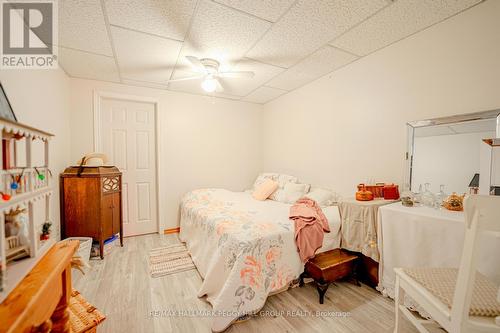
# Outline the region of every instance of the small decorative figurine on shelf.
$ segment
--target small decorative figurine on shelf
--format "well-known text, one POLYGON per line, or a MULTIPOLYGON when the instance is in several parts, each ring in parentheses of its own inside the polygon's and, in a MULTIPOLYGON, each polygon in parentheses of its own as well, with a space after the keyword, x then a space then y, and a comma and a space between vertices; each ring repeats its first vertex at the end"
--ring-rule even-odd
POLYGON ((45 175, 39 171, 37 167, 34 167, 35 171, 37 174, 38 179, 42 181, 45 180, 45 175))
POLYGON ((463 211, 463 200, 465 196, 465 194, 461 196, 457 195, 454 191, 443 203, 443 206, 447 209, 453 211, 463 211))
POLYGON ((49 221, 46 221, 42 226, 42 232, 40 236, 40 240, 48 240, 50 237, 51 230, 50 229, 52 225, 53 224, 49 221))
POLYGON ((45 168, 43 167, 34 167, 36 174, 37 172, 37 177, 40 181, 44 181, 46 178, 47 173, 48 175, 48 176, 52 177, 52 173, 50 169, 46 168, 46 172, 45 174, 38 169, 41 168, 45 168))
POLYGON ((5 225, 6 249, 6 257, 7 263, 27 257, 30 255, 29 246, 29 235, 27 227, 26 209, 19 207, 5 214, 5 225))
POLYGON ((3 200, 5 201, 9 201, 11 199, 11 195, 5 193, 0 191, 0 194, 3 200))
MULTIPOLYGON (((6 237, 22 234, 26 220, 25 213, 28 211, 24 208, 19 207, 14 210, 10 211, 9 213, 5 214, 5 233, 6 237)), ((22 240, 27 242, 27 238, 22 240)))
POLYGON ((11 184, 10 185, 10 189, 14 190, 15 191, 19 190, 21 185, 22 179, 25 169, 26 168, 22 168, 20 174, 16 175, 11 174, 12 180, 11 184))

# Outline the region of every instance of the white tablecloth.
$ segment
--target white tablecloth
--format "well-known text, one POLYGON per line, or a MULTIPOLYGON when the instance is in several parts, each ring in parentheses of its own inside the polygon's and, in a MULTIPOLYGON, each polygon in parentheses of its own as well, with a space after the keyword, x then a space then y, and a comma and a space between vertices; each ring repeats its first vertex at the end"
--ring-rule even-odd
MULTIPOLYGON (((380 207, 378 213, 378 246, 381 256, 379 270, 379 285, 377 289, 389 297, 394 298, 395 275, 393 269, 397 267, 459 267, 463 246, 465 227, 464 213, 425 207, 404 207, 400 202, 380 207)), ((478 270, 496 283, 500 285, 500 235, 487 234, 480 240, 480 257, 478 265, 478 270)))

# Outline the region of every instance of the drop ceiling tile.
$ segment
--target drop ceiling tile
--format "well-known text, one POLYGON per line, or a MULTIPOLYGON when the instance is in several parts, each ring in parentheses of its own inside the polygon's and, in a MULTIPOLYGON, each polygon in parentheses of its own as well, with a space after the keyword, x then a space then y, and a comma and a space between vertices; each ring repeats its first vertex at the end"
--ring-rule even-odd
POLYGON ((389 4, 384 0, 299 0, 269 31, 247 54, 248 57, 267 63, 288 68, 344 32, 389 4))
POLYGON ((261 18, 272 22, 276 22, 282 14, 284 14, 287 10, 293 3, 296 0, 275 0, 271 1, 267 0, 215 0, 216 2, 224 4, 231 7, 256 16, 261 18))
POLYGON ((406 37, 427 27, 443 20, 451 16, 480 2, 481 0, 399 0, 394 3, 332 42, 330 44, 349 51, 359 55, 365 55, 406 37))
POLYGON ((177 41, 125 29, 115 27, 111 27, 111 31, 115 47, 118 64, 123 78, 154 83, 165 83, 169 80, 181 48, 183 43, 177 41))
POLYGON ((182 50, 179 65, 185 68, 191 67, 184 57, 190 55, 196 56, 200 58, 213 58, 221 62, 222 69, 227 69, 228 66, 243 57, 244 53, 266 32, 271 25, 271 23, 213 2, 201 0, 197 10, 187 39, 182 50))
POLYGON ((225 92, 220 92, 222 93, 217 92, 210 94, 207 93, 203 95, 210 96, 218 97, 222 98, 234 100, 240 100, 241 98, 241 96, 237 96, 229 94, 225 92))
POLYGON ((263 104, 276 98, 286 93, 288 91, 275 88, 264 86, 262 86, 247 96, 242 99, 242 101, 246 101, 256 103, 263 104))
POLYGON ((126 79, 122 79, 122 83, 128 85, 143 87, 153 88, 156 89, 160 89, 164 90, 167 89, 167 85, 163 84, 154 83, 141 81, 126 79))
POLYGON ((115 62, 114 58, 106 56, 93 54, 75 50, 59 47, 59 56, 58 61, 60 66, 65 70, 67 74, 73 77, 115 82, 120 82, 118 71, 115 62))
POLYGON ((288 90, 293 90, 330 72, 357 59, 358 57, 330 46, 325 46, 300 62, 276 77, 266 84, 268 86, 288 90))
POLYGON ((99 0, 88 0, 84 1, 72 0, 58 1, 59 21, 58 45, 63 47, 72 48, 105 55, 112 56, 112 51, 110 42, 108 36, 101 4, 99 0))
POLYGON ((116 25, 152 34, 179 40, 184 40, 189 27, 190 21, 196 6, 196 0, 126 0, 104 0, 110 23, 116 25))

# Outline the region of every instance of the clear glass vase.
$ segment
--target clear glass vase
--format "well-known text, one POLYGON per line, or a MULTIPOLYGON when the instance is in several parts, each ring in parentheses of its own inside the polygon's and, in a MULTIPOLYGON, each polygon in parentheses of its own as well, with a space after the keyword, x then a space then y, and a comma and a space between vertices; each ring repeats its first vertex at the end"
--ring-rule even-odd
POLYGON ((419 186, 418 193, 417 191, 414 195, 414 205, 419 206, 422 204, 422 196, 423 192, 422 185, 421 183, 419 186))
POLYGON ((433 207, 435 203, 435 198, 434 194, 430 191, 430 183, 425 183, 425 189, 421 197, 422 204, 427 207, 433 207))
POLYGON ((442 207, 443 201, 449 196, 444 192, 445 185, 441 184, 443 185, 440 185, 440 190, 439 192, 435 194, 435 201, 434 205, 436 209, 438 209, 442 207))

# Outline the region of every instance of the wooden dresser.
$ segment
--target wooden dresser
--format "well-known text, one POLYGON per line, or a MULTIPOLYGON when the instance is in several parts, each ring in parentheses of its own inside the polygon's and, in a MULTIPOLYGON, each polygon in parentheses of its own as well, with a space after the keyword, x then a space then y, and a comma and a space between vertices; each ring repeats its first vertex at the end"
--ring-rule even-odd
POLYGON ((79 244, 79 241, 63 241, 55 244, 16 287, 0 305, 0 332, 70 332, 68 303, 71 293, 71 260, 79 244))
POLYGON ((120 233, 120 243, 123 247, 122 193, 121 172, 115 167, 69 167, 60 175, 61 205, 61 237, 91 237, 100 243, 100 256, 104 259, 104 241, 116 234, 120 233))

